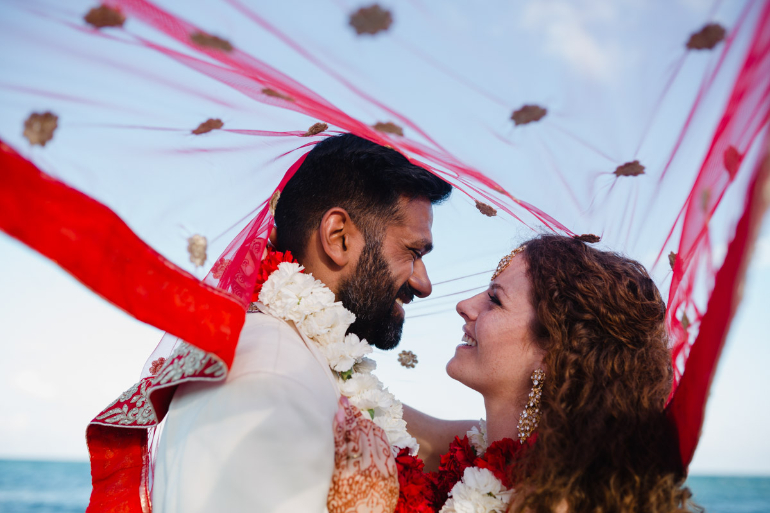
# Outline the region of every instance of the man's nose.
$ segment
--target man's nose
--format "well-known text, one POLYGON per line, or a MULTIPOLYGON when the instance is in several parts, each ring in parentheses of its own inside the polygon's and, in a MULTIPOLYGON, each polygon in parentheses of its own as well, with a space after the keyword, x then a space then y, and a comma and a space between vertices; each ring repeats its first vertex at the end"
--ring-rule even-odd
POLYGON ((409 285, 417 297, 422 298, 429 296, 432 291, 432 285, 428 276, 426 267, 422 260, 423 259, 417 259, 414 265, 413 272, 408 281, 409 285))

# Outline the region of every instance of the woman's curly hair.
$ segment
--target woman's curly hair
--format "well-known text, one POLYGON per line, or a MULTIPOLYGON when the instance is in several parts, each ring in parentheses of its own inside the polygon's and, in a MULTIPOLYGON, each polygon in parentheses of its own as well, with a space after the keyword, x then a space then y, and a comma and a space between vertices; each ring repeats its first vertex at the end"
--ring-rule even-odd
POLYGON ((544 361, 546 378, 541 400, 541 417, 537 431, 537 440, 525 464, 519 466, 519 491, 510 511, 544 512, 566 505, 569 512, 669 512, 688 511, 690 491, 683 487, 684 475, 679 462, 677 449, 663 410, 672 385, 671 358, 665 326, 665 305, 656 286, 641 264, 615 253, 596 250, 584 242, 596 242, 595 238, 542 235, 526 243, 523 252, 531 285, 531 301, 536 313, 532 328, 546 354, 544 361))

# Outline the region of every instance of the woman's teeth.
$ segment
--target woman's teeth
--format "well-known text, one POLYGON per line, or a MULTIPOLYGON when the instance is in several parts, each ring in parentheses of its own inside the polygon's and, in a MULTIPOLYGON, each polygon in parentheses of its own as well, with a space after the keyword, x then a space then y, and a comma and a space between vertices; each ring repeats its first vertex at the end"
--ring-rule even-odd
POLYGON ((462 340, 463 343, 468 346, 472 347, 476 347, 478 342, 466 334, 464 334, 462 340))
POLYGON ((400 305, 403 305, 403 300, 399 299, 401 298, 396 298, 395 302, 400 305))

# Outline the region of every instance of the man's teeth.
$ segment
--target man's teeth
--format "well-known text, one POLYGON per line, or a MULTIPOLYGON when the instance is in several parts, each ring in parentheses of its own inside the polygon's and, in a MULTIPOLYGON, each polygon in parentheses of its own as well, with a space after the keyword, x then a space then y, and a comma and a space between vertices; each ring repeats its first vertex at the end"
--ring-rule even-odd
POLYGON ((463 343, 468 346, 472 347, 476 347, 478 342, 466 334, 464 334, 462 340, 463 343))

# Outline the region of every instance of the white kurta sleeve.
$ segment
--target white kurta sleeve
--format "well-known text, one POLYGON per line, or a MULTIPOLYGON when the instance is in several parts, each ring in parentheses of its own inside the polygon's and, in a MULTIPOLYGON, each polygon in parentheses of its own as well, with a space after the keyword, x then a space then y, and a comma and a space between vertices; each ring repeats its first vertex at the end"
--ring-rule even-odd
POLYGON ((334 463, 333 424, 327 412, 316 409, 317 393, 289 378, 263 373, 241 375, 224 386, 208 385, 187 385, 175 402, 175 408, 186 418, 195 417, 195 422, 167 426, 159 450, 167 454, 163 462, 156 467, 156 473, 172 472, 169 476, 158 475, 156 481, 164 490, 153 490, 155 513, 236 512, 324 512, 334 463))

